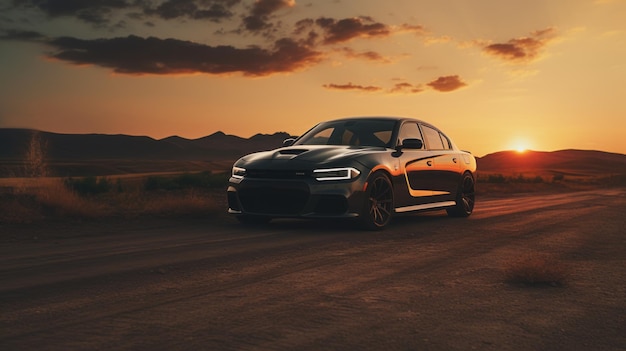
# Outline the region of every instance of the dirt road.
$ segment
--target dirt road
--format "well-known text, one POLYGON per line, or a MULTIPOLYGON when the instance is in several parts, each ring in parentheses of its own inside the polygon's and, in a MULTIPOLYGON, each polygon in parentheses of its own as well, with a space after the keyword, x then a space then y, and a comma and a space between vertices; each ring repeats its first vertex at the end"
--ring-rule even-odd
POLYGON ((0 226, 0 350, 472 350, 626 350, 626 190, 599 191, 481 200, 470 219, 453 219, 440 212, 396 218, 391 227, 383 232, 364 232, 353 229, 349 223, 278 220, 261 229, 245 229, 226 215, 203 220, 134 220, 98 222, 54 222, 0 226), (564 286, 532 287, 504 282, 503 269, 515 259, 529 253, 546 254, 567 267, 569 275, 564 286))

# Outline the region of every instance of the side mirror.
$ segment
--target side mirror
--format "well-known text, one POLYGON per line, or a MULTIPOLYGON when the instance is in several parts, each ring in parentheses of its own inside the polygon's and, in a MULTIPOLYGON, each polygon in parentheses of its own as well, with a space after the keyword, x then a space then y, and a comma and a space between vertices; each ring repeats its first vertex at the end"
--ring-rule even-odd
POLYGON ((422 140, 414 138, 410 138, 402 140, 402 143, 399 148, 402 149, 422 149, 423 145, 423 144, 422 140))
POLYGON ((283 147, 285 147, 292 146, 296 140, 295 138, 288 138, 283 141, 283 147))

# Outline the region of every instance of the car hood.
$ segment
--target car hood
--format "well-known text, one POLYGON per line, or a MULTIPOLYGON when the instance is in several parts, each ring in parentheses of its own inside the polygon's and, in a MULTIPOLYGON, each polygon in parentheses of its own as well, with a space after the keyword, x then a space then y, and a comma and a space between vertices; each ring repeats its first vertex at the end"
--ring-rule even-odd
POLYGON ((255 153, 243 157, 235 164, 245 167, 278 167, 276 168, 291 167, 308 168, 323 165, 330 165, 344 162, 348 162, 364 154, 370 154, 373 152, 385 152, 387 149, 383 147, 370 147, 314 145, 296 145, 296 146, 280 148, 275 150, 255 153))

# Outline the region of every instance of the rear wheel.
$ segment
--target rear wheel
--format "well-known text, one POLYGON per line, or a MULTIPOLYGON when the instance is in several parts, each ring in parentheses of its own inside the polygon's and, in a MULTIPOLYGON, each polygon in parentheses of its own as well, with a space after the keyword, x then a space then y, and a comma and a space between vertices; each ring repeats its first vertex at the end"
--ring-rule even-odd
POLYGON ((454 207, 447 209, 448 215, 454 217, 467 217, 471 215, 473 211, 475 202, 475 182, 473 176, 469 173, 465 173, 459 185, 459 188, 457 192, 456 203, 454 207))
POLYGON ((393 212, 393 188, 390 180, 383 172, 377 172, 370 177, 366 191, 364 207, 361 214, 361 222, 366 229, 373 230, 379 230, 388 225, 391 220, 393 212))

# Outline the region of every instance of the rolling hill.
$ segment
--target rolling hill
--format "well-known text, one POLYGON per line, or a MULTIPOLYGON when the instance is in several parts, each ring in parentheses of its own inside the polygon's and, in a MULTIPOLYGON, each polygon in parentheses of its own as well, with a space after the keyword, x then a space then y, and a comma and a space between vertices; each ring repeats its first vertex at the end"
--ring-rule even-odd
MULTIPOLYGON (((245 154, 257 151, 273 149, 282 145, 282 141, 291 136, 283 132, 271 134, 257 134, 247 139, 219 132, 197 139, 188 139, 176 136, 159 139, 142 136, 96 134, 62 134, 24 129, 0 128, 0 177, 9 177, 20 176, 24 171, 24 159, 33 134, 37 134, 45 151, 46 159, 52 175, 63 176, 102 175, 153 172, 169 172, 215 170, 228 170, 234 160, 245 154)), ((513 175, 517 174, 532 175, 560 175, 578 177, 593 177, 618 174, 626 174, 626 155, 592 150, 562 150, 550 152, 528 151, 521 153, 510 151, 503 151, 486 155, 477 159, 479 173, 513 175)))
POLYGON ((282 145, 283 140, 291 136, 287 133, 259 134, 247 139, 219 132, 197 139, 188 139, 177 136, 173 136, 162 139, 156 139, 144 136, 93 134, 62 134, 24 129, 0 128, 0 177, 9 177, 20 176, 23 172, 23 164, 32 136, 36 134, 40 140, 49 167, 53 175, 64 176, 102 175, 132 173, 219 170, 229 169, 228 163, 244 155, 256 151, 273 149, 282 145))
POLYGON ((477 159, 478 170, 482 173, 516 174, 577 176, 584 177, 617 174, 626 174, 626 155, 592 150, 577 150, 572 149, 548 152, 534 151, 526 151, 522 153, 514 151, 505 151, 489 154, 477 159))

